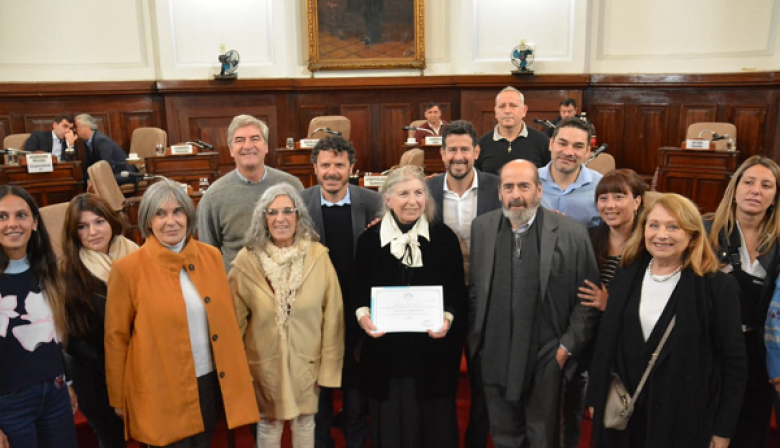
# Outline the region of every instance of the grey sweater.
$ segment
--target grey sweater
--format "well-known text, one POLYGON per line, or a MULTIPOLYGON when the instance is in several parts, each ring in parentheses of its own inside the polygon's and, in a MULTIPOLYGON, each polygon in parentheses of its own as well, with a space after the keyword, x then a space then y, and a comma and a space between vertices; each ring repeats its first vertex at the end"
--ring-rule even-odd
POLYGON ((234 170, 219 178, 205 193, 198 206, 198 239, 217 248, 221 251, 226 272, 230 270, 230 264, 242 247, 245 233, 249 226, 255 206, 258 201, 267 188, 280 182, 287 182, 299 190, 303 190, 303 186, 298 178, 283 171, 266 166, 267 174, 263 180, 255 184, 249 184, 241 179, 234 170))

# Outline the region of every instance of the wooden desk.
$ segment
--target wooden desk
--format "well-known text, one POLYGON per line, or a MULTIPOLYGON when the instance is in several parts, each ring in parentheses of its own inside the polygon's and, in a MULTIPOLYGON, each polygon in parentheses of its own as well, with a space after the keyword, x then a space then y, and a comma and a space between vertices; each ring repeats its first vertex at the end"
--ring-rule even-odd
POLYGON ((661 192, 672 192, 686 196, 698 205, 699 209, 702 213, 715 212, 724 194, 727 186, 738 165, 739 151, 731 151, 690 150, 671 147, 663 147, 659 149, 660 163, 657 190, 661 192))
POLYGON ((70 162, 59 162, 53 165, 54 171, 46 173, 27 173, 27 166, 0 165, 0 184, 7 185, 15 185, 24 188, 34 199, 39 207, 70 201, 75 196, 84 192, 83 174, 80 160, 70 162))
POLYGON ((275 153, 276 155, 276 167, 286 172, 299 178, 305 188, 318 184, 311 159, 312 149, 295 149, 291 150, 286 148, 277 148, 275 153))
POLYGON ((199 191, 199 179, 204 177, 209 179, 210 185, 220 177, 219 166, 219 152, 201 152, 197 154, 187 155, 177 155, 153 156, 145 158, 146 173, 164 176, 170 179, 190 185, 195 191, 199 191))

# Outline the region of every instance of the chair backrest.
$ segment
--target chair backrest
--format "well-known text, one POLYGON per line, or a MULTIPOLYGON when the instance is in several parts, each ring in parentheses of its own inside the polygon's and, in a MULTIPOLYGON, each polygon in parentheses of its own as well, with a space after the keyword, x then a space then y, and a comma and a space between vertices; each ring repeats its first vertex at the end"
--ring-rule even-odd
POLYGON ((69 203, 65 202, 42 207, 39 208, 41 217, 49 234, 50 239, 53 249, 58 260, 62 258, 62 235, 65 222, 65 214, 68 207, 69 203))
POLYGON ((329 128, 332 130, 339 131, 343 134, 341 136, 345 141, 350 141, 351 122, 347 117, 341 116, 318 116, 311 120, 307 134, 307 137, 314 138, 321 138, 331 135, 323 132, 317 132, 316 135, 313 135, 315 129, 320 128, 329 128))
POLYGON ((130 152, 138 154, 139 158, 144 159, 148 157, 156 155, 156 145, 161 143, 167 147, 167 132, 162 129, 154 127, 142 127, 134 130, 131 137, 130 152))
MULTIPOLYGON (((412 127, 418 127, 424 124, 427 120, 422 119, 424 120, 416 120, 411 122, 409 126, 412 127)), ((416 131, 414 130, 409 130, 408 133, 407 138, 411 138, 415 136, 416 131)))
POLYGON ((596 158, 589 162, 586 166, 591 169, 598 172, 603 175, 615 169, 616 165, 614 157, 608 153, 604 152, 600 154, 596 158))
POLYGON ((403 153, 398 166, 413 165, 422 167, 424 164, 424 151, 419 148, 415 148, 408 150, 403 153))
MULTIPOLYGON (((697 138, 711 138, 712 134, 711 132, 702 132, 705 131, 711 131, 721 135, 728 134, 730 139, 737 140, 737 133, 736 126, 733 124, 725 122, 702 122, 691 124, 688 128, 686 135, 686 139, 697 138)), ((727 148, 728 139, 713 142, 716 150, 726 150, 727 148)))
POLYGON ((102 160, 95 163, 88 168, 88 175, 95 193, 107 200, 113 209, 118 212, 123 211, 125 203, 125 198, 116 180, 109 164, 102 160))
MULTIPOLYGON (((11 148, 21 150, 23 150, 25 145, 31 134, 29 133, 22 133, 20 134, 11 134, 6 136, 3 141, 3 148, 11 148)), ((8 156, 4 156, 3 163, 8 163, 8 156)))

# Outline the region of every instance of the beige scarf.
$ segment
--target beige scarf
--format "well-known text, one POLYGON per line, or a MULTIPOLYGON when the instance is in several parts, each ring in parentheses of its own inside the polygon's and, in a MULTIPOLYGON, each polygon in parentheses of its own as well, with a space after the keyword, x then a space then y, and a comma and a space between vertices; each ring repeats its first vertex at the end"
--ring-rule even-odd
POLYGON ((281 337, 286 339, 288 321, 299 289, 303 280, 303 264, 305 256, 308 252, 311 244, 310 240, 298 237, 298 241, 289 247, 278 247, 269 241, 262 250, 250 252, 255 262, 269 281, 274 294, 276 309, 275 319, 278 326, 281 337))
POLYGON ((104 282, 107 282, 113 261, 115 261, 133 252, 139 248, 137 244, 121 235, 117 235, 112 240, 109 246, 108 254, 88 249, 82 246, 79 252, 80 259, 86 268, 97 278, 104 282))

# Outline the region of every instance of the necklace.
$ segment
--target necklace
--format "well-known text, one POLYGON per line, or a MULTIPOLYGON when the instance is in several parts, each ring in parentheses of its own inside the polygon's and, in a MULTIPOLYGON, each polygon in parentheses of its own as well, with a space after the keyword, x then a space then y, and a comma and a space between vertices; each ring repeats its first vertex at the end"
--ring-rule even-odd
POLYGON ((681 272, 682 264, 681 264, 671 273, 667 275, 660 276, 652 274, 652 268, 654 260, 652 258, 647 268, 648 275, 651 279, 657 282, 664 282, 670 279, 681 272))

